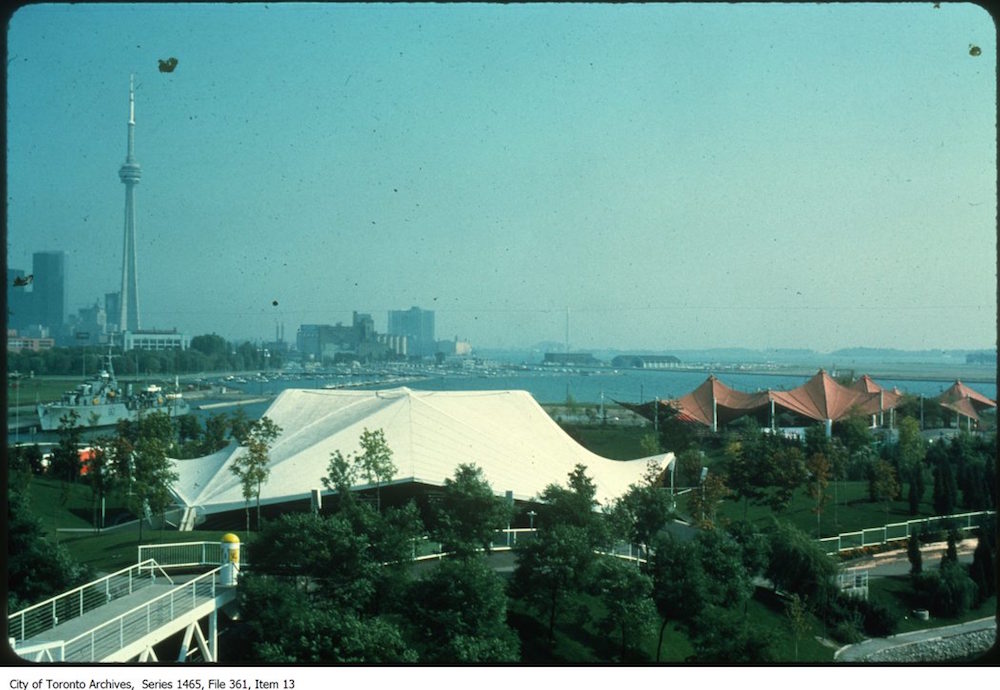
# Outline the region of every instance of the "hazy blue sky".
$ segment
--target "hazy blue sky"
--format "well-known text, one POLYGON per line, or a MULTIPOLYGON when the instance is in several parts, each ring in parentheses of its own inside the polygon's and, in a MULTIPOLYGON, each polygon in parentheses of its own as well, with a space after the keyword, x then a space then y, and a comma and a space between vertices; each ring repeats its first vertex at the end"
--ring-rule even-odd
POLYGON ((270 339, 279 320, 292 340, 299 324, 349 322, 352 310, 370 312, 383 331, 388 309, 433 308, 439 338, 461 337, 482 348, 564 340, 568 307, 571 347, 671 348, 698 347, 991 347, 996 342, 996 39, 992 19, 974 4, 902 5, 288 5, 36 5, 19 9, 8 24, 8 265, 29 270, 33 251, 67 250, 72 312, 119 288, 125 188, 116 175, 126 151, 129 74, 136 76, 136 155, 144 175, 136 193, 142 326, 270 339), (173 73, 160 73, 158 59, 177 58, 173 73))

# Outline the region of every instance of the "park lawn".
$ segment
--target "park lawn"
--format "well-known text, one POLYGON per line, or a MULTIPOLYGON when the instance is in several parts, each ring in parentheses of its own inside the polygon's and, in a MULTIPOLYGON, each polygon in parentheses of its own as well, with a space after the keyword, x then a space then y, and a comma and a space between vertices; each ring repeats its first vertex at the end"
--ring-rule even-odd
MULTIPOLYGON (((31 512, 39 519, 46 534, 51 538, 57 538, 57 528, 68 529, 79 529, 94 528, 94 497, 89 485, 82 483, 70 483, 45 477, 33 476, 28 485, 29 504, 31 512)), ((106 507, 107 514, 117 513, 121 508, 120 503, 109 498, 106 507)))
POLYGON ((22 406, 38 402, 43 403, 58 401, 66 391, 75 389, 82 381, 81 377, 71 378, 50 378, 34 377, 20 380, 20 392, 16 395, 12 387, 8 386, 8 408, 13 408, 19 402, 22 406))
POLYGON ((771 649, 776 661, 782 663, 829 663, 833 661, 835 648, 821 643, 818 638, 825 638, 826 634, 825 625, 812 614, 808 614, 809 629, 798 641, 798 648, 796 657, 796 642, 785 607, 785 601, 768 588, 757 587, 747 607, 747 622, 757 629, 765 630, 772 635, 771 649))
MULTIPOLYGON (((908 502, 904 500, 890 501, 888 514, 883 503, 873 503, 868 500, 868 483, 864 481, 842 481, 837 488, 837 504, 833 505, 833 484, 829 488, 830 500, 819 517, 823 537, 830 537, 842 533, 857 531, 934 515, 930 491, 926 492, 925 500, 920 505, 920 515, 910 516, 908 502)), ((806 489, 802 488, 795 492, 786 509, 778 513, 773 512, 770 507, 750 504, 747 510, 747 516, 750 521, 765 527, 773 516, 791 523, 808 535, 817 537, 817 520, 814 511, 815 501, 809 497, 806 489)), ((718 511, 720 516, 730 521, 743 520, 744 509, 743 500, 726 499, 720 505, 718 511)))
MULTIPOLYGON (((126 520, 132 523, 99 532, 92 531, 70 532, 58 530, 93 530, 93 499, 90 487, 82 483, 71 483, 38 476, 31 478, 28 489, 31 512, 40 522, 46 536, 54 542, 62 544, 77 562, 99 573, 112 572, 136 563, 138 555, 139 529, 134 519, 124 508, 118 496, 109 497, 106 504, 107 523, 113 524, 116 519, 126 520)), ((219 541, 224 531, 196 531, 181 533, 174 529, 155 530, 144 524, 141 543, 149 544, 208 541, 219 541)))
POLYGON ((643 427, 594 424, 592 425, 567 425, 562 426, 567 434, 581 445, 592 452, 603 457, 616 460, 628 460, 646 457, 647 453, 643 451, 641 444, 643 438, 652 433, 651 429, 643 427))

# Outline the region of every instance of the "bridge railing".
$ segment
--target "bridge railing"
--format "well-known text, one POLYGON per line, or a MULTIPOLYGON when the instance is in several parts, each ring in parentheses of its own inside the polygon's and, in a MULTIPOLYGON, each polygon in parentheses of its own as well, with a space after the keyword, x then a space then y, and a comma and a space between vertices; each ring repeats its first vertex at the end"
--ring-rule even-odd
POLYGON ((215 568, 155 598, 68 640, 46 645, 45 653, 55 661, 86 663, 98 662, 136 642, 179 617, 214 599, 216 595, 217 577, 221 568, 215 568))
MULTIPOLYGON (((163 568, 195 567, 209 565, 220 565, 222 561, 222 546, 220 542, 202 541, 165 544, 142 545, 138 546, 138 561, 153 558, 163 568)), ((240 543, 240 566, 247 566, 250 562, 248 545, 240 543)))
POLYGON ((887 524, 882 527, 864 529, 818 540, 829 555, 862 547, 880 545, 893 541, 907 539, 913 534, 938 531, 954 528, 963 532, 979 528, 987 518, 995 516, 996 512, 991 510, 909 520, 905 522, 887 524))
POLYGON ((148 559, 133 566, 126 568, 24 609, 8 616, 8 637, 20 642, 52 629, 59 624, 80 616, 109 602, 154 584, 158 572, 170 582, 170 578, 154 560, 148 559))

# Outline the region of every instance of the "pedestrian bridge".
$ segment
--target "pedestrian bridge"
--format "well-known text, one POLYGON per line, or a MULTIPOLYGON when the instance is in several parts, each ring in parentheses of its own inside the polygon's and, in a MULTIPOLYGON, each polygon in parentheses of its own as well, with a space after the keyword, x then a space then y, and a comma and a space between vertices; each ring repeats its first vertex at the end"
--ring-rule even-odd
POLYGON ((156 644, 180 632, 185 631, 178 661, 186 660, 193 640, 206 661, 216 661, 218 657, 217 634, 217 615, 219 609, 235 600, 236 587, 223 585, 224 566, 184 580, 171 578, 155 560, 150 558, 53 598, 26 608, 8 617, 8 634, 10 646, 20 657, 33 661, 90 663, 99 662, 158 661, 153 649, 156 644), (201 630, 201 619, 209 621, 207 635, 201 630))

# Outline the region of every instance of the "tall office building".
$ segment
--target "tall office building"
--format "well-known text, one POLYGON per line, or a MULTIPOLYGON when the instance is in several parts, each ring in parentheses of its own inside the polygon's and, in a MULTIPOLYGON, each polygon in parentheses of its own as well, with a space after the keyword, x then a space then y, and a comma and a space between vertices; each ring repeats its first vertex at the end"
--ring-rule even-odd
POLYGON ((134 156, 134 77, 130 79, 127 155, 126 160, 119 170, 119 176, 126 188, 125 201, 124 243, 118 325, 120 331, 137 331, 140 327, 135 235, 135 186, 139 183, 141 176, 141 169, 134 156))
POLYGON ((67 316, 66 252, 61 251, 47 251, 33 253, 33 275, 31 296, 33 323, 47 328, 54 337, 59 338, 67 316))
POLYGON ((405 311, 388 311, 388 335, 407 336, 408 344, 407 350, 409 354, 419 356, 433 356, 436 351, 436 343, 434 335, 434 312, 413 307, 405 311))

